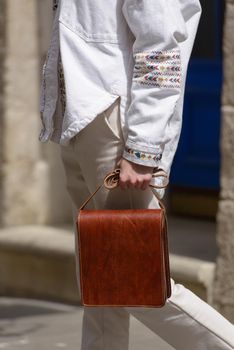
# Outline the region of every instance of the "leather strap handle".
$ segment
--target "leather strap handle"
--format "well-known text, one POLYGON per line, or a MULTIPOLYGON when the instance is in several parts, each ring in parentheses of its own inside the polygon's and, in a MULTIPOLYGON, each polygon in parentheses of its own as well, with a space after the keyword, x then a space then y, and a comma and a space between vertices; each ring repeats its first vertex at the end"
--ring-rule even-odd
MULTIPOLYGON (((117 187, 119 182, 119 179, 120 169, 118 168, 113 171, 107 174, 104 179, 103 183, 97 187, 97 188, 85 201, 81 206, 79 210, 83 210, 88 203, 93 197, 103 186, 108 189, 112 189, 117 187)), ((168 175, 162 170, 160 170, 155 173, 153 173, 152 177, 154 178, 158 177, 162 177, 165 179, 163 185, 155 185, 149 184, 150 189, 154 188, 161 189, 166 188, 169 182, 168 175)), ((156 193, 152 191, 154 195, 157 199, 161 208, 165 210, 165 207, 161 200, 156 193)))

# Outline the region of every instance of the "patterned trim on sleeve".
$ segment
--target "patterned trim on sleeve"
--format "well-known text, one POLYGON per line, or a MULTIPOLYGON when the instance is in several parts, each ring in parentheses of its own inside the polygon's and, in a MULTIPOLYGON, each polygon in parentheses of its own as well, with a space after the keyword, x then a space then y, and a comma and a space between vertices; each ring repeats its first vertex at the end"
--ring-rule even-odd
POLYGON ((162 156, 162 151, 160 150, 159 149, 157 153, 151 153, 133 148, 132 148, 127 145, 126 144, 124 151, 123 157, 133 162, 145 165, 146 166, 151 166, 153 167, 161 160, 162 156))
POLYGON ((161 88, 180 88, 181 78, 181 65, 180 50, 171 50, 169 51, 154 51, 144 52, 138 53, 134 55, 135 63, 133 75, 133 81, 140 84, 144 84, 161 88))
POLYGON ((53 11, 57 11, 55 10, 57 9, 59 0, 53 0, 53 11))
POLYGON ((160 153, 156 154, 152 154, 144 152, 143 152, 126 147, 126 152, 127 152, 134 157, 139 159, 146 160, 151 160, 158 161, 162 158, 162 154, 160 153))
POLYGON ((65 113, 66 105, 66 93, 65 82, 64 75, 63 66, 60 55, 59 54, 58 67, 58 78, 60 93, 60 99, 61 103, 62 113, 63 115, 65 113))

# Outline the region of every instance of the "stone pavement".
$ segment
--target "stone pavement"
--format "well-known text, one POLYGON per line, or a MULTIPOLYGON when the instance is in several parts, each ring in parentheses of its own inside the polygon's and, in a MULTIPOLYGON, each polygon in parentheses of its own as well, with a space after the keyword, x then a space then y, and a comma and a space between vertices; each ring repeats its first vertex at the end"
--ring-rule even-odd
MULTIPOLYGON (((56 349, 79 350, 81 342, 82 307, 80 307, 43 301, 11 298, 0 298, 0 349, 13 350, 51 350, 56 349)), ((173 348, 167 344, 139 322, 132 317, 130 324, 130 350, 173 350, 173 348)))
MULTIPOLYGON (((31 289, 25 292, 25 286, 34 286, 39 296, 43 299, 43 293, 38 289, 42 286, 48 290, 52 290, 59 295, 62 289, 66 288, 66 293, 73 291, 75 298, 67 294, 65 300, 72 302, 77 299, 77 291, 76 286, 69 282, 68 276, 75 275, 73 263, 73 240, 71 227, 64 228, 64 232, 55 228, 29 227, 21 227, 3 231, 0 237, 1 252, 0 257, 0 280, 3 286, 3 275, 9 281, 16 281, 18 276, 17 286, 13 286, 12 290, 22 289, 22 296, 33 296, 31 289), (32 280, 36 274, 38 280, 32 280), (25 253, 30 254, 26 260, 25 253)), ((47 350, 60 349, 79 350, 81 339, 82 307, 29 299, 9 298, 9 284, 5 291, 1 290, 2 295, 8 295, 8 297, 0 297, 0 349, 15 350, 47 350)), ((209 298, 209 280, 212 276, 217 249, 215 241, 215 222, 200 220, 194 220, 177 217, 169 217, 169 237, 172 271, 180 281, 189 283, 196 293, 196 284, 201 283, 207 288, 207 293, 209 298)), ((130 350, 174 350, 138 321, 132 317, 130 332, 130 350)), ((48 298, 53 299, 54 295, 48 295, 48 298)))

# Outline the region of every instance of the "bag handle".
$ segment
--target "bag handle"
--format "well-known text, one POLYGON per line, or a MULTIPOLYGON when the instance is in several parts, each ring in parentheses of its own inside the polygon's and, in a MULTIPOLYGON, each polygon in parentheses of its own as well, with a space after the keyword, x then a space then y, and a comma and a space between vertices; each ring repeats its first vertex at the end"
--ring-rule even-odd
MULTIPOLYGON (((81 206, 78 210, 83 210, 88 203, 93 197, 103 186, 108 189, 113 189, 117 187, 119 182, 119 178, 120 170, 121 169, 117 168, 116 169, 106 175, 102 184, 98 186, 96 190, 89 196, 81 206)), ((167 187, 167 186, 169 182, 168 176, 166 172, 162 170, 160 170, 155 173, 153 173, 152 177, 154 178, 158 177, 162 177, 165 179, 163 185, 156 185, 148 184, 151 189, 154 195, 157 199, 161 208, 165 210, 165 207, 161 200, 155 192, 153 192, 152 188, 162 189, 167 187)))

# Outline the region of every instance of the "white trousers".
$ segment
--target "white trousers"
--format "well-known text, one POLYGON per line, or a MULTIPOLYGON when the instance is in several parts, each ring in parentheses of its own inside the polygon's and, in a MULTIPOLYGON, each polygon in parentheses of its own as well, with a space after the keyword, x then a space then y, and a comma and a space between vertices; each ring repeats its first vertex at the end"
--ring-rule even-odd
MULTIPOLYGON (((210 306, 180 284, 175 284, 172 279, 172 294, 163 308, 148 308, 126 307, 117 308, 103 307, 84 307, 82 338, 82 350, 127 350, 129 341, 129 316, 132 315, 176 349, 181 350, 227 350, 234 349, 234 326, 210 306)), ((67 180, 67 188, 73 204, 73 218, 75 219, 79 207, 88 196, 100 184, 107 173, 114 169, 123 152, 124 142, 119 119, 119 99, 104 112, 98 115, 92 122, 73 138, 70 146, 61 146, 61 153, 67 180)), ((158 204, 157 200, 149 189, 144 191, 135 189, 122 190, 118 188, 113 191, 102 189, 97 194, 89 205, 90 208, 157 208, 158 204)), ((77 243, 76 239, 76 256, 77 278, 79 288, 79 269, 77 243)))

